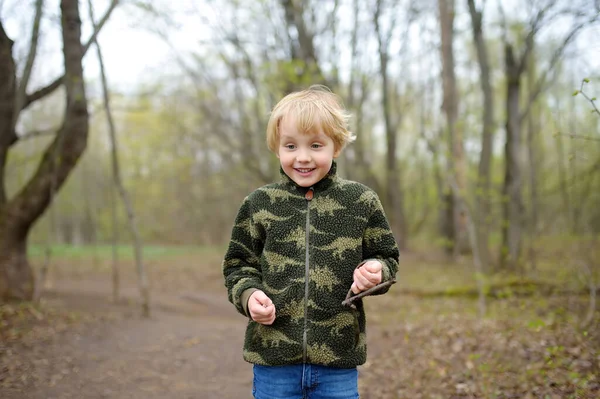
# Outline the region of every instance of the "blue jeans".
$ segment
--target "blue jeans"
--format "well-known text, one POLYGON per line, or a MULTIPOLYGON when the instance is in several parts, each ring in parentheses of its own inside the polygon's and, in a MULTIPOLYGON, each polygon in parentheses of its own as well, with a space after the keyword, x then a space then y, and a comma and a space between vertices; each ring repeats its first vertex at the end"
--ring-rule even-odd
POLYGON ((347 369, 335 368, 309 364, 299 364, 286 366, 266 366, 254 365, 253 370, 254 374, 253 393, 255 399, 359 399, 358 388, 358 370, 354 368, 347 369))

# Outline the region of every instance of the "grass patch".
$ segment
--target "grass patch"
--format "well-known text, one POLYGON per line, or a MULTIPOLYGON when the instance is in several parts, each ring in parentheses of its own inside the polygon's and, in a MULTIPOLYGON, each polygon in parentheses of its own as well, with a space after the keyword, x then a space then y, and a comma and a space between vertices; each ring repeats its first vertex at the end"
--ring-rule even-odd
MULTIPOLYGON (((208 246, 174 246, 148 245, 143 247, 143 257, 147 260, 159 260, 179 257, 184 256, 201 256, 209 254, 224 253, 224 247, 208 246)), ((78 260, 91 259, 108 260, 112 259, 113 253, 113 247, 108 244, 95 245, 97 246, 85 245, 78 246, 66 245, 51 245, 51 254, 52 258, 71 260, 78 260)), ((117 254, 120 260, 134 260, 134 250, 132 245, 117 245, 117 254)), ((28 256, 33 259, 45 257, 46 249, 46 245, 33 244, 28 245, 28 256)))
POLYGON ((400 290, 422 296, 456 296, 477 297, 477 279, 481 277, 486 295, 494 297, 507 297, 523 295, 534 295, 538 294, 549 295, 566 291, 573 293, 579 292, 586 294, 588 289, 586 280, 582 278, 581 271, 574 265, 559 259, 553 261, 545 259, 539 262, 536 270, 526 269, 520 272, 505 272, 483 275, 477 275, 469 259, 465 259, 462 263, 456 264, 440 261, 429 261, 417 260, 401 261, 397 278, 400 290))

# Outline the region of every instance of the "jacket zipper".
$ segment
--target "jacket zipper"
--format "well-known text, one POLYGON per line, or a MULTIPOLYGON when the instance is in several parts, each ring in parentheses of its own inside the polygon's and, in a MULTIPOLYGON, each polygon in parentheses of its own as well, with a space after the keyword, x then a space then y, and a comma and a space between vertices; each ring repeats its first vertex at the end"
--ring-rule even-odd
POLYGON ((309 269, 310 265, 309 258, 309 245, 310 223, 310 202, 314 196, 314 190, 312 186, 305 194, 305 198, 307 201, 306 232, 305 251, 305 284, 304 307, 304 318, 303 341, 303 363, 307 363, 307 337, 308 319, 307 321, 308 313, 309 285, 310 282, 309 275, 310 270, 309 269))

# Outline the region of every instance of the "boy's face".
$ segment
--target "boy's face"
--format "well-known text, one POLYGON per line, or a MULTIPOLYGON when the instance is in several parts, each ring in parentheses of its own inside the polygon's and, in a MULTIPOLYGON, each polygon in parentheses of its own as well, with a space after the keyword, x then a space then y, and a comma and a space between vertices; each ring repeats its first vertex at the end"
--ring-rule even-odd
POLYGON ((337 157, 340 151, 336 151, 333 140, 323 132, 321 128, 313 133, 304 134, 298 130, 294 117, 282 118, 279 128, 280 137, 277 154, 283 171, 297 184, 302 187, 311 187, 327 175, 331 167, 333 159, 337 157))

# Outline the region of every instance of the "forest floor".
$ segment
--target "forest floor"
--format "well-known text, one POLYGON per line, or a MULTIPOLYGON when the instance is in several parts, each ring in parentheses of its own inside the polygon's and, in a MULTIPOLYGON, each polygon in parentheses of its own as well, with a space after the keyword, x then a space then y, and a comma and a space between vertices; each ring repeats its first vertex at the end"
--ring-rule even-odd
MULTIPOLYGON (((150 318, 142 318, 131 260, 122 261, 122 301, 111 302, 110 261, 60 257, 53 261, 42 301, 38 304, 0 304, 0 399, 101 398, 251 398, 252 367, 242 360, 241 351, 245 321, 227 301, 220 274, 219 253, 209 253, 153 258, 146 262, 152 284, 152 314, 150 318)), ((587 297, 576 295, 519 295, 514 292, 487 301, 487 317, 477 318, 477 303, 469 294, 459 295, 448 289, 451 276, 471 274, 467 265, 440 265, 438 261, 414 254, 403 257, 404 278, 386 295, 367 299, 369 361, 359 368, 359 385, 362 399, 409 398, 600 398, 600 313, 586 330, 577 323, 586 312, 587 297), (425 295, 414 289, 427 280, 427 287, 446 286, 446 295, 425 295), (436 264, 428 274, 423 274, 424 264, 436 264)))

